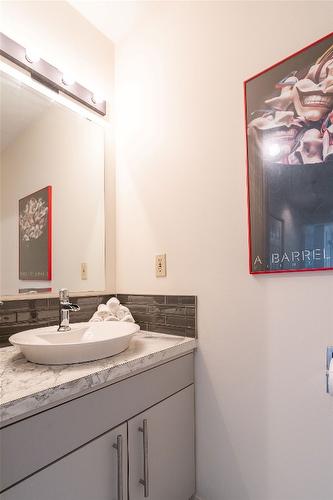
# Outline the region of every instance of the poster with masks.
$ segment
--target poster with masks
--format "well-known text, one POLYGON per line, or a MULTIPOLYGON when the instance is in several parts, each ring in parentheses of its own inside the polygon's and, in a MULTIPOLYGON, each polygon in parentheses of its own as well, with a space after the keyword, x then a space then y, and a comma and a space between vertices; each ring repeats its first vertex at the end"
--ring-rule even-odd
POLYGON ((249 210, 250 273, 321 270, 333 269, 333 32, 331 34, 246 81, 245 85, 249 210))
MULTIPOLYGON (((52 262, 52 250, 51 243, 52 229, 51 225, 52 215, 52 187, 48 186, 19 200, 19 280, 44 281, 50 281, 52 278, 51 268, 52 262)), ((25 292, 30 289, 24 289, 25 292)))

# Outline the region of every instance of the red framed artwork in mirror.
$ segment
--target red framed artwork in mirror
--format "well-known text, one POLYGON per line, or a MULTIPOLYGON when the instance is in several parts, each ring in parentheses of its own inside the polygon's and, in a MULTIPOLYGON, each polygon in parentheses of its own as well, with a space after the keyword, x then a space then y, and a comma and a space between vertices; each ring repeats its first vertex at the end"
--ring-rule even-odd
POLYGON ((19 200, 19 279, 29 281, 50 281, 52 278, 52 186, 47 186, 19 200))

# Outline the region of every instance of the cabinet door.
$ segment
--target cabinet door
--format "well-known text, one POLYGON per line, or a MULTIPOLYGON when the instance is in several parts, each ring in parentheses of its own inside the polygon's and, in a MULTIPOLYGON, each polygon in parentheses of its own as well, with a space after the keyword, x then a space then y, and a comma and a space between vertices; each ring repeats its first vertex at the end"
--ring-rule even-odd
POLYGON ((129 500, 142 500, 146 498, 150 500, 187 500, 194 494, 195 488, 194 430, 194 389, 192 385, 170 397, 134 418, 128 422, 129 474, 129 500))
POLYGON ((80 448, 14 486, 0 496, 1 500, 127 500, 127 424, 123 424, 88 443, 80 448))

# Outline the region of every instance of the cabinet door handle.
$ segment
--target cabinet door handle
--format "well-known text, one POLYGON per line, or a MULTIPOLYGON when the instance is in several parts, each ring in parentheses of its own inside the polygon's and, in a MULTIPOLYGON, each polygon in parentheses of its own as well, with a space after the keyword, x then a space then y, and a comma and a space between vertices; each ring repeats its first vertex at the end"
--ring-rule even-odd
POLYGON ((139 431, 143 433, 143 446, 144 456, 143 454, 144 462, 144 479, 140 479, 140 485, 141 483, 144 487, 144 497, 147 498, 149 497, 149 474, 148 453, 148 426, 147 421, 145 418, 143 421, 143 426, 139 427, 139 431))
POLYGON ((117 451, 117 500, 123 500, 123 439, 122 435, 118 435, 117 438, 117 443, 112 445, 117 451))

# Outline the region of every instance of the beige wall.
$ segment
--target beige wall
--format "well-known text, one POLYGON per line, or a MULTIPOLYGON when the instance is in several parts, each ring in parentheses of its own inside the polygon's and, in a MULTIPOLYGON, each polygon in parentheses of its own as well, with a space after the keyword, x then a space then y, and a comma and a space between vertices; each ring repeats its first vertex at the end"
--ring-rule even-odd
MULTIPOLYGON (((19 288, 37 287, 41 288, 50 287, 54 293, 65 286, 71 291, 105 290, 105 225, 104 202, 104 131, 103 127, 84 118, 73 111, 53 103, 10 143, 0 156, 0 201, 2 237, 1 243, 0 268, 1 281, 0 295, 12 295, 18 293, 19 288), (18 274, 19 251, 18 230, 18 200, 48 185, 52 185, 52 273, 53 277, 52 281, 20 281, 18 274), (87 265, 87 280, 81 280, 80 266, 84 261, 87 265)), ((32 99, 31 92, 21 89, 27 99, 32 99)))
POLYGON ((204 500, 330 500, 332 495, 333 399, 325 395, 324 363, 326 346, 333 343, 333 272, 270 276, 248 276, 248 265, 243 80, 331 31, 333 15, 332 2, 153 2, 150 12, 116 49, 117 153, 117 292, 160 293, 193 293, 198 295, 199 332, 200 346, 196 361, 198 494, 204 500), (168 278, 154 278, 154 254, 167 252, 168 278))
POLYGON ((28 1, 1 1, 0 6, 0 30, 10 37, 26 46, 31 46, 39 50, 41 56, 59 68, 71 72, 78 81, 92 90, 100 92, 108 100, 108 118, 111 124, 106 137, 106 244, 106 285, 109 290, 115 290, 115 259, 114 220, 115 214, 113 120, 114 50, 112 42, 104 36, 73 9, 66 1, 28 1))

